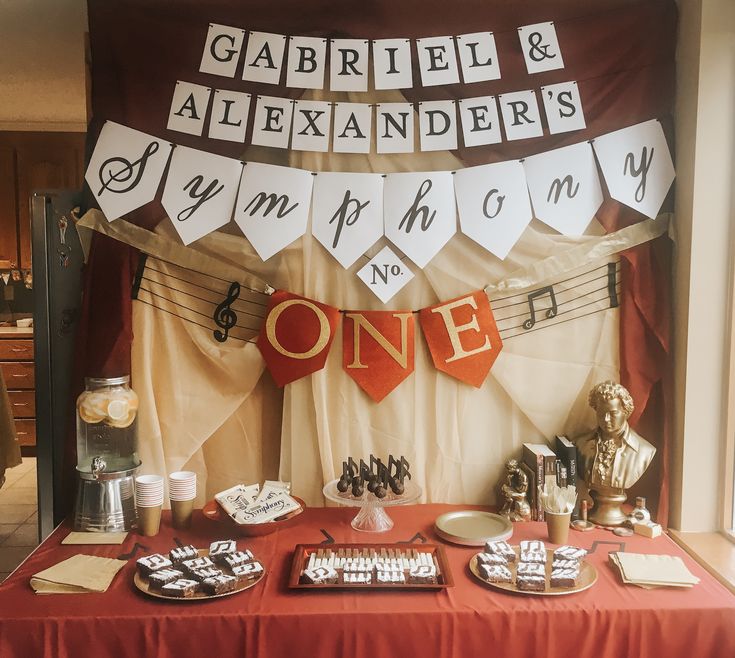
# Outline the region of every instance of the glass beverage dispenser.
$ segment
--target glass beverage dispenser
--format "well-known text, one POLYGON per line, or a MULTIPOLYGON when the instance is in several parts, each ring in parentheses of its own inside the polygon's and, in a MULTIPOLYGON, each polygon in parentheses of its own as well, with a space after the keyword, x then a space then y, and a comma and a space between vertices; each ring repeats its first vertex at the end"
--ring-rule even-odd
POLYGON ((129 385, 130 376, 110 378, 85 378, 85 391, 77 398, 76 409, 77 469, 79 479, 73 529, 83 531, 112 532, 129 531, 136 523, 136 514, 134 492, 134 476, 141 463, 137 451, 137 423, 138 397, 129 385))

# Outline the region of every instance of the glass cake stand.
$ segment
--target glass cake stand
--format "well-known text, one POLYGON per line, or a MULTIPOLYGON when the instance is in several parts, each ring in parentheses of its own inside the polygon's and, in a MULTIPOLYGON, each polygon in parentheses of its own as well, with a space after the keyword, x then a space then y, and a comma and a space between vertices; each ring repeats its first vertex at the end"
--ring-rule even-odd
POLYGON ((336 485, 339 480, 335 479, 326 484, 323 489, 323 494, 328 500, 348 506, 361 508, 350 524, 357 530, 367 532, 384 532, 389 530, 394 526, 393 522, 385 511, 386 507, 412 503, 419 499, 422 493, 422 488, 407 479, 404 484, 405 488, 403 495, 396 495, 389 489, 385 498, 379 499, 366 489, 362 497, 357 498, 352 495, 350 490, 344 493, 339 492, 336 485))

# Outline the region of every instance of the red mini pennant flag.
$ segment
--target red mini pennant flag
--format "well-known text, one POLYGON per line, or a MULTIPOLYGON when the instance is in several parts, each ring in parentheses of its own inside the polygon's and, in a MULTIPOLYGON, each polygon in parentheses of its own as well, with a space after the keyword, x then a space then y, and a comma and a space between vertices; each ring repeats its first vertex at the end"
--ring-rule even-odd
POLYGON ((341 315, 338 309, 279 289, 271 295, 264 320, 257 341, 257 345, 277 385, 282 386, 319 370, 323 368, 341 315))
POLYGON ((379 402, 414 371, 414 319, 411 311, 350 311, 345 313, 345 319, 343 327, 343 368, 372 399, 379 402))
POLYGON ((479 388, 482 384, 502 348, 502 343, 486 293, 481 290, 470 294, 423 309, 419 313, 421 326, 436 368, 462 381, 479 388))

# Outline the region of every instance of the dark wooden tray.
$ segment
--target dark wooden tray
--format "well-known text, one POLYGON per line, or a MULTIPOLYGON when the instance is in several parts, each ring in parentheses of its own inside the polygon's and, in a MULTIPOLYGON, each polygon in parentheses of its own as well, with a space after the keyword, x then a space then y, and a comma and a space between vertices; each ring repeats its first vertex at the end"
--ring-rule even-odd
POLYGON ((453 578, 442 546, 432 544, 356 543, 336 544, 300 544, 295 547, 289 581, 289 588, 305 590, 351 590, 372 591, 385 589, 398 590, 433 590, 442 589, 454 586, 453 578), (349 583, 323 584, 309 584, 300 582, 301 573, 307 565, 311 554, 320 551, 325 551, 356 550, 366 549, 379 551, 383 549, 405 553, 413 551, 430 552, 438 569, 438 582, 417 584, 411 583, 373 583, 369 584, 349 583))

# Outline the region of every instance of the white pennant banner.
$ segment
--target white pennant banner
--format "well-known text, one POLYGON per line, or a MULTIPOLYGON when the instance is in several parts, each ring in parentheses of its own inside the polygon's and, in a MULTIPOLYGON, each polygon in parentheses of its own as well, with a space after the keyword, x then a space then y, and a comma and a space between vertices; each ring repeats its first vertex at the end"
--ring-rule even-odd
POLYGON ((519 37, 528 73, 536 73, 564 68, 564 64, 556 33, 554 22, 548 22, 525 26, 518 28, 519 37))
POLYGON ((235 220, 262 260, 265 261, 306 233, 312 191, 313 177, 310 172, 298 169, 250 162, 245 167, 241 180, 235 210, 235 220))
POLYGON ((456 36, 464 83, 470 83, 500 79, 501 75, 494 35, 490 31, 456 36))
POLYGON ((597 138, 592 142, 611 197, 635 209, 650 218, 656 217, 675 177, 674 167, 663 130, 659 121, 652 120, 613 132, 597 138))
POLYGON ((244 164, 237 160, 177 145, 173 153, 162 196, 162 204, 184 244, 187 245, 228 223, 231 217, 244 164))
POLYGON ((383 235, 383 179, 382 174, 318 172, 314 182, 312 209, 312 234, 344 268, 348 268, 383 235))
POLYGON ((413 279, 414 273, 387 245, 362 268, 356 274, 381 301, 385 304, 413 279))
POLYGON ((500 259, 504 259, 518 240, 531 220, 533 215, 523 165, 517 161, 509 161, 461 169, 455 173, 454 182, 461 229, 463 233, 500 259))
POLYGON ((541 87, 541 93, 550 134, 554 134, 585 129, 586 125, 577 83, 573 81, 541 87))
POLYGON ((543 136, 543 130, 535 90, 527 90, 499 95, 498 100, 500 105, 506 137, 508 141, 543 136))
POLYGON ((331 103, 319 101, 296 101, 294 108, 291 149, 296 150, 319 152, 326 152, 329 148, 330 127, 332 108, 331 103))
POLYGON ((330 91, 351 91, 366 92, 368 88, 368 59, 369 41, 357 39, 336 39, 330 41, 330 91))
POLYGON ((216 24, 210 24, 200 65, 199 72, 217 75, 233 78, 235 75, 238 61, 245 35, 245 30, 216 24))
POLYGON ((434 37, 416 40, 420 73, 423 87, 442 85, 459 83, 459 76, 454 43, 454 39, 450 36, 444 37, 434 37))
POLYGON ((385 39, 373 41, 373 58, 375 85, 375 90, 403 89, 413 87, 413 81, 410 44, 409 39, 385 39))
POLYGON ((352 103, 334 103, 333 137, 333 151, 339 153, 370 153, 372 128, 372 109, 368 104, 352 103))
POLYGON ((252 144, 287 149, 289 144, 294 101, 280 97, 258 96, 256 106, 252 135, 252 144))
POLYGON ((289 37, 289 45, 286 86, 307 89, 316 89, 320 90, 324 88, 324 80, 326 65, 326 57, 327 39, 312 37, 289 37))
POLYGON ((208 136, 211 138, 243 143, 245 142, 247 124, 251 100, 251 95, 246 93, 215 89, 208 136))
POLYGON ((583 142, 526 158, 523 164, 525 169, 535 217, 564 235, 575 236, 582 235, 602 203, 603 197, 591 144, 583 142))
POLYGON ((414 151, 414 113, 412 103, 382 103, 377 105, 376 128, 376 149, 378 154, 389 153, 410 153, 414 151))
POLYGON ((419 172, 387 174, 385 179, 384 200, 385 236, 418 266, 424 268, 456 232, 456 217, 453 184, 451 172, 419 172))
POLYGON ((468 147, 498 143, 502 140, 497 103, 494 95, 474 98, 459 100, 459 112, 462 125, 464 145, 468 147))
POLYGON ((153 200, 157 191, 173 145, 168 142, 116 123, 107 120, 101 131, 85 174, 85 179, 106 218, 110 221, 114 220, 136 209, 153 200))
POLYGON ((249 34, 242 79, 248 81, 275 84, 279 84, 284 57, 287 37, 283 35, 259 32, 250 32, 249 34))
POLYGON ((167 125, 167 129, 198 136, 202 135, 211 91, 209 87, 177 80, 174 92, 167 125))
POLYGON ((434 101, 419 103, 420 135, 421 151, 457 150, 457 137, 456 110, 454 101, 434 101))

